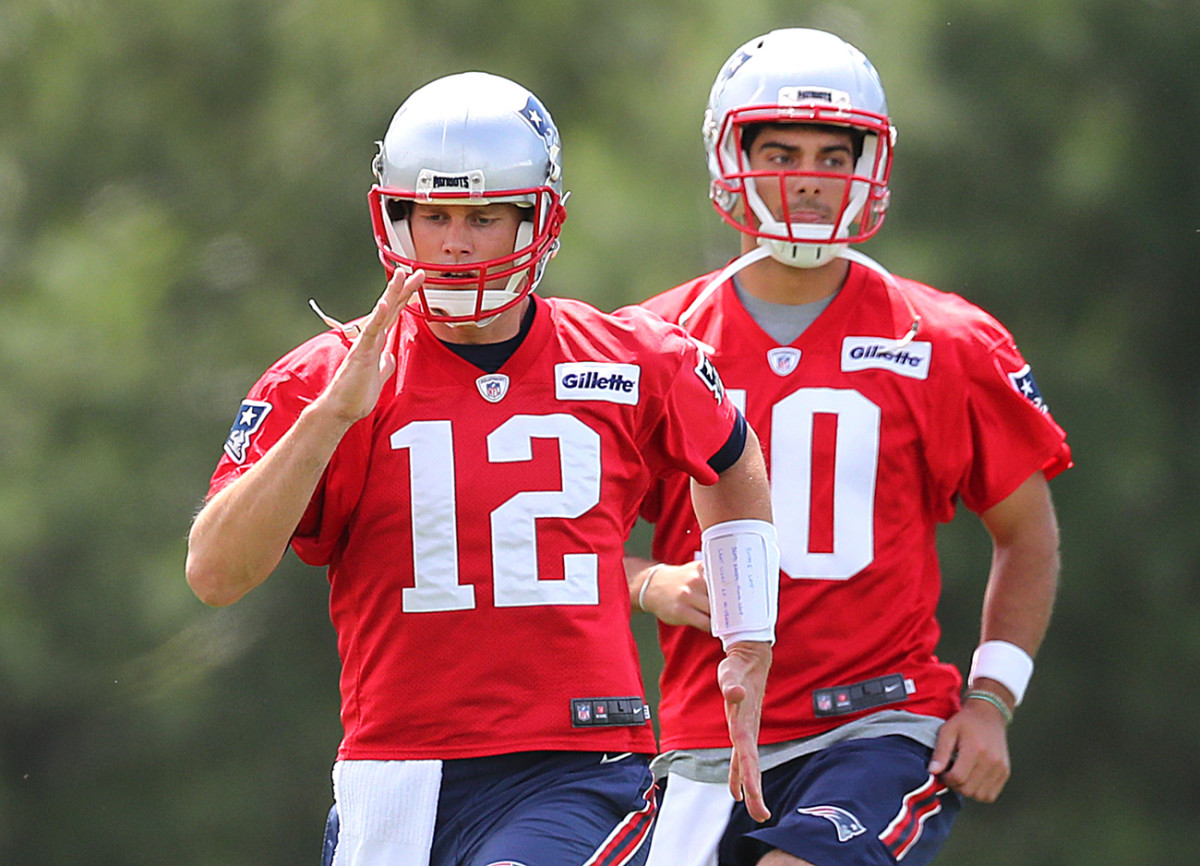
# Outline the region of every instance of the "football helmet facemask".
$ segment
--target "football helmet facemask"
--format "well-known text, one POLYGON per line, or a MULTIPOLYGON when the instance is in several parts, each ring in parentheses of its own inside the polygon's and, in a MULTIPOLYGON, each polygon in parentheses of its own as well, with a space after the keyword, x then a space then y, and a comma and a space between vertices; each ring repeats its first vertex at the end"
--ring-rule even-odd
POLYGON ((566 215, 562 190, 561 143, 555 123, 535 95, 513 81, 487 73, 467 72, 440 78, 413 92, 395 113, 372 165, 377 181, 368 194, 373 229, 380 256, 389 280, 397 268, 409 271, 424 269, 427 276, 412 309, 430 321, 484 324, 534 291, 549 259, 558 250, 560 230, 566 215), (447 275, 447 264, 418 260, 408 223, 409 209, 416 202, 481 206, 496 203, 518 204, 523 217, 511 255, 470 263, 470 273, 447 275), (487 288, 499 280, 504 280, 502 288, 487 288))
POLYGON ((742 232, 750 235, 777 260, 793 267, 818 267, 831 261, 848 245, 870 238, 882 224, 889 202, 888 182, 897 130, 890 122, 881 81, 871 62, 857 49, 836 36, 819 30, 795 28, 776 30, 743 44, 725 63, 712 87, 702 129, 711 181, 710 198, 724 220, 742 232), (862 145, 851 174, 786 171, 751 171, 743 138, 750 126, 791 123, 820 124, 848 128, 862 145), (767 208, 759 194, 759 183, 776 184, 783 191, 789 178, 842 179, 846 184, 831 224, 791 221, 787 212, 787 196, 781 194, 783 213, 780 219, 767 208))

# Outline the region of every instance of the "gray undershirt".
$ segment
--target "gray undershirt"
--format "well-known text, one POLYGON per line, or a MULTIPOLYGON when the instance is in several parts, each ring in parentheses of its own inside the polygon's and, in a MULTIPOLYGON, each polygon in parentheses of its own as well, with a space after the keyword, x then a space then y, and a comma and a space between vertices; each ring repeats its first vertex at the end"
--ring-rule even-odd
MULTIPOLYGON (((826 733, 809 738, 759 746, 760 767, 763 771, 775 768, 794 759, 817 752, 841 742, 900 734, 933 749, 938 731, 943 723, 943 719, 897 710, 884 710, 849 722, 826 733)), ((651 768, 656 778, 661 779, 671 772, 694 781, 714 783, 727 783, 731 748, 710 748, 704 749, 667 751, 653 760, 651 768)))
POLYGON ((779 304, 760 299, 752 295, 743 288, 735 275, 733 279, 734 289, 739 300, 760 328, 782 346, 790 345, 802 334, 829 305, 836 296, 836 292, 828 297, 812 302, 800 304, 779 304))

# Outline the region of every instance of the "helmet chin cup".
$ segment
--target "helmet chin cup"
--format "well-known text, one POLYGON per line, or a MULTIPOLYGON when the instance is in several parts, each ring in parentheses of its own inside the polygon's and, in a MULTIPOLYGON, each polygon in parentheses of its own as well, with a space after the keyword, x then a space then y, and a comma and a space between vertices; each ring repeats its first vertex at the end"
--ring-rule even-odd
POLYGON ((756 242, 768 251, 771 258, 787 266, 807 269, 821 267, 838 258, 842 251, 848 247, 846 243, 825 244, 809 242, 804 243, 784 241, 759 237, 756 242))

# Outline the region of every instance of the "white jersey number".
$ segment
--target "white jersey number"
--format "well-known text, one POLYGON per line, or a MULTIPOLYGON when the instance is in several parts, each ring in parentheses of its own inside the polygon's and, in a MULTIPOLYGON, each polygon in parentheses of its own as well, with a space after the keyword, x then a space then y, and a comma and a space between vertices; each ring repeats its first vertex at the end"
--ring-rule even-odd
MULTIPOLYGON (((874 555, 874 506, 879 453, 881 409, 855 390, 809 387, 792 393, 774 405, 771 414, 770 479, 774 517, 778 531, 782 569, 795 579, 847 580, 872 562, 874 555), (813 551, 810 534, 812 522, 812 493, 816 472, 832 471, 832 551, 813 551), (826 414, 836 419, 835 459, 832 467, 814 467, 812 457, 816 416, 826 414)), ((729 390, 732 399, 744 412, 745 390, 729 390)))
MULTIPOLYGON (((537 574, 536 519, 552 517, 577 518, 599 503, 601 483, 600 436, 577 418, 562 413, 542 416, 518 415, 507 420, 487 437, 487 455, 491 464, 531 461, 533 438, 557 440, 559 447, 562 490, 525 491, 515 494, 491 513, 491 531, 494 605, 500 607, 571 604, 596 605, 599 601, 597 556, 589 552, 563 555, 565 580, 541 581, 537 574)), ((468 610, 476 606, 473 585, 460 585, 457 555, 457 516, 452 426, 449 420, 411 422, 392 434, 389 441, 393 450, 410 450, 410 494, 415 585, 402 591, 402 607, 405 612, 468 610)))

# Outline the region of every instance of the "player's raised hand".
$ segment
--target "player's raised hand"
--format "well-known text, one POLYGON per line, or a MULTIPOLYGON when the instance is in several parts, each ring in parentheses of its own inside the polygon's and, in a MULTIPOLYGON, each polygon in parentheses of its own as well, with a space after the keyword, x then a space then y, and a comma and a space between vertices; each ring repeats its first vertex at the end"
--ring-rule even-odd
POLYGON ((397 268, 371 312, 363 322, 349 327, 358 329, 350 350, 321 399, 327 404, 330 410, 350 424, 368 415, 376 405, 383 385, 395 370, 396 358, 388 349, 389 341, 388 336, 395 325, 404 306, 425 280, 425 271, 419 270, 410 274, 397 268))
POLYGON ((648 584, 641 596, 643 609, 653 614, 664 624, 690 626, 708 633, 710 629, 710 617, 706 583, 703 576, 703 564, 698 560, 680 566, 658 565, 648 579, 648 584))
POLYGON ((1007 742, 1006 722, 995 708, 982 701, 968 700, 958 713, 945 722, 940 729, 928 771, 958 794, 983 802, 992 802, 997 799, 1008 779, 1011 771, 1007 742))
POLYGON ((725 701, 725 708, 731 743, 733 748, 729 778, 730 791, 735 800, 744 802, 749 815, 758 822, 767 821, 771 815, 764 799, 757 747, 763 698, 772 657, 771 644, 764 642, 743 641, 732 644, 718 668, 718 682, 725 701))

